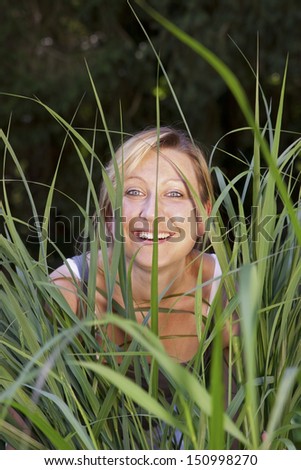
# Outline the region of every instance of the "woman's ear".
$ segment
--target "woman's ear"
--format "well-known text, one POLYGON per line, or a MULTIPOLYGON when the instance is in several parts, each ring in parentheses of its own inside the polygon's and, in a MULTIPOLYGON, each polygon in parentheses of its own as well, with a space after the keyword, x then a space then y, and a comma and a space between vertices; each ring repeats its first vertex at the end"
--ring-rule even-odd
POLYGON ((211 215, 212 208, 212 204, 211 201, 208 200, 204 207, 205 207, 206 213, 208 217, 211 215))
POLYGON ((208 200, 203 206, 203 215, 202 215, 198 217, 197 230, 197 236, 199 237, 203 237, 205 230, 206 221, 208 217, 210 217, 212 209, 212 205, 210 201, 208 200))
POLYGON ((115 230, 115 221, 112 215, 108 216, 106 216, 105 221, 105 231, 107 238, 107 242, 109 242, 109 243, 113 241, 115 230))
POLYGON ((104 225, 104 226, 106 241, 108 243, 112 242, 113 240, 115 229, 115 223, 113 215, 112 217, 112 212, 110 206, 108 209, 102 208, 99 213, 97 217, 94 216, 94 225, 96 230, 97 228, 98 223, 99 224, 101 220, 104 225))

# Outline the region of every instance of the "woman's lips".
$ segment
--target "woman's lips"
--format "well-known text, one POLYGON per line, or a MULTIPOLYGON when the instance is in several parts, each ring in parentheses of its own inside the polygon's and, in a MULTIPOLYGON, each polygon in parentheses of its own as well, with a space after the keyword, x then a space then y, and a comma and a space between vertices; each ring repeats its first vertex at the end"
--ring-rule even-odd
MULTIPOLYGON (((132 233, 135 238, 135 242, 136 240, 147 244, 153 244, 154 240, 154 234, 153 232, 141 231, 136 231, 132 233)), ((158 235, 158 243, 162 243, 170 239, 174 234, 173 232, 159 232, 158 235)))

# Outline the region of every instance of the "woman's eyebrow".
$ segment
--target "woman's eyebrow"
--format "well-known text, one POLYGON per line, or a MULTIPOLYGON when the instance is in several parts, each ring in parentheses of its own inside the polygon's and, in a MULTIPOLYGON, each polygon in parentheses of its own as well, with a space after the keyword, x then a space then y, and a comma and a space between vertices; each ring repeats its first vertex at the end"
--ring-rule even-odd
MULTIPOLYGON (((176 183, 180 183, 185 184, 184 180, 180 178, 167 178, 164 180, 160 182, 163 183, 163 184, 171 182, 176 183)), ((126 177, 126 180, 134 179, 138 179, 144 182, 146 181, 143 177, 137 176, 128 176, 130 177, 126 177)))
POLYGON ((144 178, 143 178, 139 176, 129 176, 125 178, 125 180, 134 179, 138 179, 142 181, 145 181, 144 178))
POLYGON ((162 183, 168 183, 170 182, 177 183, 181 182, 180 183, 184 184, 184 182, 182 178, 168 178, 164 180, 163 179, 162 183))

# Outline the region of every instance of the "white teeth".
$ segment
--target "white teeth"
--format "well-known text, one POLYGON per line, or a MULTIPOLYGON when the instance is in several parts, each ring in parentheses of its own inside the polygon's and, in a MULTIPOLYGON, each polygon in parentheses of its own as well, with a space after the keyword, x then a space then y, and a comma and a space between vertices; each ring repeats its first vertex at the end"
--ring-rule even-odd
POLYGON ((170 234, 168 233, 159 233, 158 235, 158 239, 165 239, 170 237, 170 234))
MULTIPOLYGON (((153 237, 153 233, 147 232, 139 232, 138 235, 138 237, 144 239, 153 240, 154 236, 153 237)), ((158 239, 165 239, 170 237, 170 234, 168 233, 159 233, 158 235, 158 239)))

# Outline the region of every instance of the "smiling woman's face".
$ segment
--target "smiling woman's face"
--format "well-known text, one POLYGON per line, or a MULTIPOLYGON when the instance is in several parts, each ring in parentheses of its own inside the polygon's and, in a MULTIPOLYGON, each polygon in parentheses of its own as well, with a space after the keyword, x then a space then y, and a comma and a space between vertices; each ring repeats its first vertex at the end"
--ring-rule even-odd
POLYGON ((126 174, 124 182, 123 213, 123 229, 125 240, 125 253, 128 261, 136 254, 135 263, 146 269, 151 269, 152 263, 152 253, 156 198, 157 191, 158 217, 159 268, 181 262, 186 262, 186 258, 193 250, 197 237, 201 234, 202 224, 196 224, 195 205, 182 174, 187 179, 195 191, 199 193, 198 183, 195 169, 190 157, 185 153, 169 148, 164 148, 160 153, 159 159, 158 176, 157 181, 157 151, 151 150, 135 168, 131 173, 126 174))

